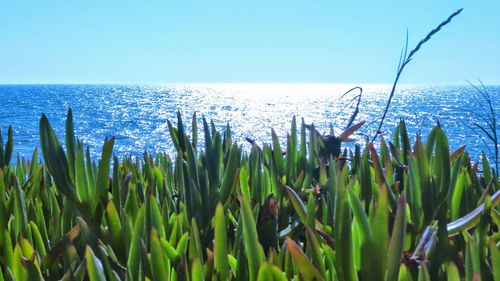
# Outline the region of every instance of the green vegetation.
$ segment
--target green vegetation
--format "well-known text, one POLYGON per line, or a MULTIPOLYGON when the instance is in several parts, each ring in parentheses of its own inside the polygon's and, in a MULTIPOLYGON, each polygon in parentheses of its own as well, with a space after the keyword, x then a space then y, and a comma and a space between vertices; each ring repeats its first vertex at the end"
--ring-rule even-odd
POLYGON ((475 119, 472 127, 470 127, 475 134, 479 136, 483 135, 486 137, 481 139, 489 151, 489 153, 493 159, 494 164, 496 171, 498 171, 500 162, 499 149, 499 141, 497 133, 498 130, 496 113, 493 107, 493 101, 489 92, 482 82, 480 81, 480 86, 473 85, 472 83, 469 83, 480 95, 482 97, 482 101, 479 106, 481 113, 470 110, 469 111, 473 113, 475 119), (487 142, 491 142, 489 146, 487 142), (474 129, 479 129, 479 133, 477 130, 474 129))
POLYGON ((499 223, 500 184, 497 175, 485 157, 482 175, 464 149, 450 152, 446 135, 438 125, 433 129, 425 143, 419 137, 412 143, 402 120, 390 141, 381 137, 376 144, 356 145, 352 152, 341 146, 363 123, 352 125, 339 135, 321 136, 314 127, 293 121, 284 149, 274 131, 271 145, 257 146, 254 142, 248 154, 233 141, 230 126, 221 132, 203 118, 199 133, 195 114, 192 119, 192 131, 190 137, 179 114, 175 126, 169 122, 170 135, 177 151, 176 156, 144 154, 143 159, 125 158, 121 161, 112 156, 114 139, 105 140, 100 161, 93 162, 88 152, 74 134, 71 109, 68 113, 64 150, 45 115, 40 120, 40 134, 43 162, 39 160, 36 149, 31 160, 18 159, 16 164, 11 164, 13 136, 10 129, 5 146, 0 139, 0 268, 0 280, 314 280, 494 280, 500 280, 499 223), (199 135, 204 137, 203 149, 199 148, 199 135))

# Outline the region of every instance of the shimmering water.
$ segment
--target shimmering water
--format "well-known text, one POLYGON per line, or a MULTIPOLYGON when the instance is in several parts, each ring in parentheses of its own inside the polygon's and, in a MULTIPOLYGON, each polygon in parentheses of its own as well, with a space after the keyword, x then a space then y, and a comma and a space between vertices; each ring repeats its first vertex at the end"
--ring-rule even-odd
MULTIPOLYGON (((191 118, 193 112, 197 112, 200 120, 202 115, 212 120, 221 130, 228 121, 237 140, 244 146, 248 146, 244 138, 249 137, 261 142, 269 142, 271 126, 284 142, 293 116, 304 119, 306 123, 314 123, 321 132, 328 132, 330 123, 338 134, 343 129, 352 111, 346 106, 356 92, 340 100, 341 95, 353 86, 347 85, 306 85, 233 84, 229 85, 154 85, 150 86, 118 85, 0 85, 0 127, 4 135, 9 124, 14 128, 15 152, 22 156, 30 156, 35 147, 39 146, 38 124, 41 114, 45 112, 60 138, 64 137, 65 116, 68 106, 73 108, 76 135, 88 145, 95 156, 99 151, 105 136, 116 136, 115 152, 117 156, 129 155, 136 156, 145 151, 152 153, 168 151, 173 152, 166 121, 170 118, 175 124, 175 113, 180 110, 186 120, 191 118)), ((453 150, 464 144, 474 156, 488 148, 482 140, 485 136, 474 133, 470 127, 479 119, 473 113, 485 114, 481 106, 485 100, 470 86, 422 87, 401 86, 395 95, 383 131, 387 137, 401 118, 405 119, 413 139, 416 133, 427 135, 438 119, 446 132, 453 150)), ((378 85, 363 85, 363 95, 357 121, 368 121, 356 138, 361 141, 367 136, 372 136, 380 119, 391 87, 378 85)), ((496 113, 500 115, 499 86, 487 86, 493 100, 496 113)))

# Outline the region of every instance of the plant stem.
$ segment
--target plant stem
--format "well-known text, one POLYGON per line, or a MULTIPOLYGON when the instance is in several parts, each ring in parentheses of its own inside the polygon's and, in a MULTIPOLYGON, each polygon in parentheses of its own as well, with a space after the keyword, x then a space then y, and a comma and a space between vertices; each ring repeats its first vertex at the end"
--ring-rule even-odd
POLYGON ((406 52, 408 45, 408 38, 406 42, 404 54, 402 57, 402 62, 398 67, 397 74, 392 87, 391 92, 382 117, 377 130, 376 130, 375 134, 372 139, 372 143, 380 133, 381 135, 381 130, 389 108, 390 104, 395 92, 396 86, 402 72, 405 67, 412 59, 414 54, 416 54, 425 43, 430 40, 432 36, 441 30, 441 28, 450 23, 453 18, 462 12, 463 9, 460 9, 450 15, 446 20, 442 22, 434 29, 429 32, 426 37, 421 40, 414 49, 410 52, 408 56, 406 56, 406 52))

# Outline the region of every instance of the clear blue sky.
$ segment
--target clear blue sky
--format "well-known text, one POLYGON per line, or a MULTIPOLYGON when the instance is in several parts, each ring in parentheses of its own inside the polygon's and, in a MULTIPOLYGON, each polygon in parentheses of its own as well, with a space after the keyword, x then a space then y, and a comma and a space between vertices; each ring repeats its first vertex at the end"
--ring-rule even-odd
POLYGON ((14 1, 0 0, 0 83, 264 83, 391 83, 394 77, 399 56, 408 28, 411 47, 451 13, 463 7, 464 11, 418 53, 403 75, 402 83, 415 84, 462 84, 479 78, 488 84, 500 84, 500 0, 472 1, 338 1, 218 0, 106 1, 14 1))

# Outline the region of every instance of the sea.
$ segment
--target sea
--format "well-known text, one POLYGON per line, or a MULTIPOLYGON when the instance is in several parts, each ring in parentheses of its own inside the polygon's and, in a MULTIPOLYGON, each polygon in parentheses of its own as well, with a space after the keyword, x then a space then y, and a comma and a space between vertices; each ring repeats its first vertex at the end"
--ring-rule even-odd
MULTIPOLYGON (((39 119, 44 112, 63 144, 67 109, 72 107, 75 134, 90 150, 94 160, 98 160, 104 139, 113 135, 116 139, 113 153, 120 158, 127 156, 140 157, 146 152, 153 154, 166 152, 172 154, 174 150, 166 120, 177 123, 176 115, 179 111, 190 133, 191 119, 194 112, 200 128, 202 116, 211 121, 223 132, 229 123, 234 139, 247 151, 250 147, 245 138, 253 139, 259 144, 271 142, 271 127, 275 130, 284 145, 294 115, 300 125, 302 118, 306 124, 313 124, 322 133, 329 134, 331 129, 338 135, 344 130, 359 100, 359 110, 354 123, 365 121, 365 125, 354 135, 354 141, 363 144, 374 135, 389 97, 391 85, 291 84, 185 84, 136 85, 0 85, 0 127, 5 143, 9 124, 13 127, 14 143, 14 156, 30 158, 35 148, 40 147, 39 132, 39 119), (346 94, 352 87, 359 87, 346 94)), ((421 135, 424 140, 432 128, 439 122, 448 136, 451 151, 464 145, 475 161, 479 160, 481 151, 492 157, 494 145, 477 125, 486 128, 492 115, 485 97, 471 85, 443 86, 421 86, 403 85, 397 87, 381 132, 386 139, 392 138, 392 134, 400 120, 404 118, 413 143, 417 135, 421 135)), ((489 93, 495 115, 500 117, 500 86, 479 86, 481 90, 489 93)), ((203 149, 201 140, 199 149, 203 149)), ((346 144, 347 149, 353 144, 346 144)))

